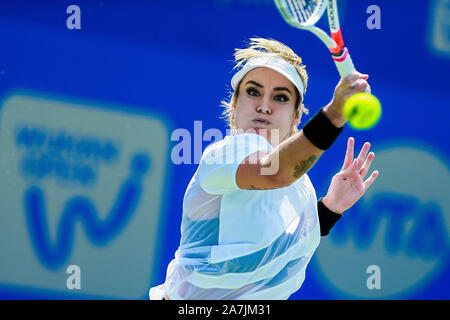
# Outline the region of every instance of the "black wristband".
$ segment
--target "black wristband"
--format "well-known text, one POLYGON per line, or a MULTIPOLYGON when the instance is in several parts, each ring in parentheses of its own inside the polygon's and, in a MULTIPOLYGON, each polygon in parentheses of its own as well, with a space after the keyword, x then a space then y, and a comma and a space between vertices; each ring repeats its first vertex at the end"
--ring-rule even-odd
POLYGON ((318 113, 311 119, 307 122, 303 128, 303 133, 309 141, 313 144, 318 148, 322 150, 327 150, 334 142, 342 131, 343 127, 339 128, 335 127, 325 114, 323 113, 323 109, 320 109, 318 113))
POLYGON ((318 207, 318 212, 320 228, 321 236, 325 236, 328 235, 331 229, 340 218, 342 218, 342 214, 336 213, 332 211, 325 206, 322 201, 323 197, 319 199, 317 203, 318 207))

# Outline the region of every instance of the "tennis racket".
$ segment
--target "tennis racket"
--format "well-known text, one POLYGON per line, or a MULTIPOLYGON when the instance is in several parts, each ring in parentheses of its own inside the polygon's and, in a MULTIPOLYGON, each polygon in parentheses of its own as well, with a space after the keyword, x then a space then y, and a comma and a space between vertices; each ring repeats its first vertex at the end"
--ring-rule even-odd
MULTIPOLYGON (((310 31, 322 40, 329 50, 335 63, 341 78, 344 78, 355 70, 355 68, 347 48, 345 47, 340 27, 336 0, 275 0, 275 4, 286 22, 292 26, 301 29, 310 31), (320 19, 327 8, 330 31, 330 35, 315 25, 320 19)), ((367 88, 365 92, 369 93, 371 89, 367 88)))

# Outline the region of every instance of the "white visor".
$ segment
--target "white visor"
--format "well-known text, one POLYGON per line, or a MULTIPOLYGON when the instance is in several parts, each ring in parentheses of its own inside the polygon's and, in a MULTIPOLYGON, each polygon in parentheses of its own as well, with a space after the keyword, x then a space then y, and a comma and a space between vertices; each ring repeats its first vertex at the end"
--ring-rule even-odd
POLYGON ((264 67, 269 68, 281 74, 289 80, 297 89, 301 97, 302 102, 303 100, 304 88, 302 83, 301 78, 296 69, 293 65, 280 58, 271 56, 267 56, 263 57, 259 57, 253 58, 247 61, 243 68, 236 73, 233 77, 231 81, 231 85, 234 90, 236 90, 240 82, 248 72, 255 68, 260 67, 264 67))

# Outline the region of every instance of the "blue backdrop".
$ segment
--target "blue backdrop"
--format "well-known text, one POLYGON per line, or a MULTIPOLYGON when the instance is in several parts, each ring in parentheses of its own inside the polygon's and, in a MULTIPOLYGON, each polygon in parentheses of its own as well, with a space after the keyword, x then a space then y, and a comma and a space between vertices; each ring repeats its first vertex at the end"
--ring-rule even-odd
MULTIPOLYGON (((148 289, 164 280, 167 265, 178 247, 184 191, 197 167, 200 151, 212 141, 204 133, 225 133, 226 125, 221 117, 220 101, 227 97, 232 73, 234 48, 241 48, 251 36, 274 38, 289 45, 302 57, 311 78, 304 102, 313 114, 331 99, 338 75, 327 50, 314 35, 289 27, 282 19, 271 0, 41 1, 1 1, 0 6, 0 298, 123 299, 146 299, 148 289), (67 8, 75 3, 81 10, 81 29, 69 29, 67 8), (178 150, 184 145, 183 163, 174 162, 174 150, 178 150)), ((372 91, 382 102, 383 114, 380 123, 370 131, 357 131, 347 128, 309 173, 318 195, 324 195, 332 177, 342 165, 347 138, 354 135, 357 150, 368 140, 377 157, 371 167, 380 171, 380 176, 361 201, 345 214, 328 237, 323 239, 308 268, 304 285, 290 299, 450 299, 449 242, 450 218, 449 128, 450 20, 450 0, 338 1, 344 38, 358 70, 369 74, 372 91), (381 29, 369 29, 366 24, 371 14, 366 11, 371 4, 380 7, 381 29), (380 281, 375 289, 371 285, 375 275, 380 281)))

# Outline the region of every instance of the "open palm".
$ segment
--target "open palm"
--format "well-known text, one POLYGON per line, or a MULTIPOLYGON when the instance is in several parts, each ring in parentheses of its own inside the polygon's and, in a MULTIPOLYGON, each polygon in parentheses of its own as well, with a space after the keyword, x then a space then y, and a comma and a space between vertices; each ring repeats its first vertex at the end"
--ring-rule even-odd
POLYGON ((335 175, 333 177, 326 196, 323 201, 326 206, 331 210, 335 212, 341 213, 353 206, 364 194, 366 191, 373 183, 380 173, 377 170, 373 171, 371 175, 365 181, 364 179, 369 171, 372 162, 375 156, 373 152, 369 153, 370 143, 366 142, 362 148, 357 158, 353 160, 354 154, 354 137, 349 137, 347 144, 347 148, 343 165, 340 171, 335 175))

